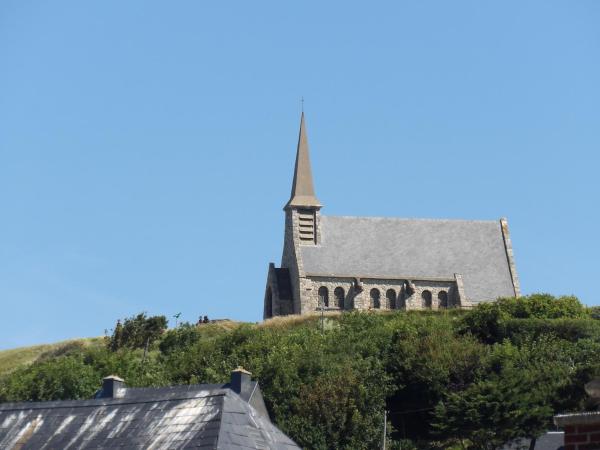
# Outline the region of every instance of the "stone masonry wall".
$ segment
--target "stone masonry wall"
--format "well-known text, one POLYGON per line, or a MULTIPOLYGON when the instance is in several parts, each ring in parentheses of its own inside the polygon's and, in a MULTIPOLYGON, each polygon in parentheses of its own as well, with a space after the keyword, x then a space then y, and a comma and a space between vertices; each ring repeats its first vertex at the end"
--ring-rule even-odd
POLYGON ((293 302, 293 313, 298 314, 302 313, 300 301, 300 285, 299 280, 303 274, 301 261, 298 261, 299 257, 297 250, 299 245, 298 218, 298 212, 292 209, 286 209, 285 216, 284 247, 282 256, 281 267, 290 269, 291 286, 293 302))
POLYGON ((501 231, 502 231, 508 263, 514 290, 516 298, 520 297, 520 284, 516 269, 514 254, 508 226, 508 222, 506 218, 501 218, 500 221, 501 231))
MULTIPOLYGON (((300 246, 305 245, 314 245, 316 244, 301 243, 300 239, 299 224, 299 214, 297 210, 293 208, 286 209, 286 226, 284 242, 284 255, 282 259, 282 267, 289 267, 292 284, 294 303, 294 313, 299 314, 303 314, 314 310, 311 306, 305 292, 311 288, 311 284, 307 282, 301 257, 300 246)), ((315 236, 317 244, 319 243, 321 238, 320 225, 320 213, 317 208, 315 211, 315 236)))
POLYGON ((287 299, 281 299, 277 277, 275 271, 274 263, 270 263, 268 271, 267 282, 265 292, 263 314, 263 318, 267 318, 284 315, 293 314, 293 305, 291 301, 287 299), (271 315, 268 314, 270 310, 271 315))
POLYGON ((439 293, 443 291, 447 293, 449 307, 458 305, 458 300, 456 284, 453 280, 443 281, 413 280, 411 286, 414 292, 409 296, 405 291, 406 284, 405 280, 382 279, 373 279, 365 278, 360 280, 363 289, 358 293, 354 287, 354 278, 349 278, 309 276, 301 280, 301 289, 303 313, 317 310, 319 306, 319 288, 324 287, 328 289, 329 303, 329 309, 334 310, 338 308, 334 294, 336 287, 344 288, 344 309, 350 309, 367 310, 372 309, 371 300, 371 289, 379 289, 380 309, 392 309, 387 294, 388 290, 392 289, 396 297, 396 309, 416 310, 425 309, 422 293, 427 290, 431 292, 432 300, 431 309, 440 309, 439 293))

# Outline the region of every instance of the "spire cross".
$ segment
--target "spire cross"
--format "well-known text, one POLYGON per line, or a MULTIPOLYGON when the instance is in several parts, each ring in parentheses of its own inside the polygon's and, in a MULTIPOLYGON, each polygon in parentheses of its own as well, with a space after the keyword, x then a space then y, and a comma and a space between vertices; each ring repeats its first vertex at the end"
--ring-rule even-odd
POLYGON ((302 95, 301 100, 301 111, 303 114, 304 110, 304 98, 302 95))

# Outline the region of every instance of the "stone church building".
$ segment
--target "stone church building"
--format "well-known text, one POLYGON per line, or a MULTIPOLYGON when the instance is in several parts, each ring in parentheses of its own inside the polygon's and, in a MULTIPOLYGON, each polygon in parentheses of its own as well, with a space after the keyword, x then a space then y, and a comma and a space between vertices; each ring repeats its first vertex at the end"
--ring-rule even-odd
POLYGON ((321 215, 322 206, 314 191, 305 121, 302 113, 291 195, 285 207, 285 227, 283 253, 280 267, 269 264, 264 305, 264 318, 292 314, 306 314, 321 310, 416 309, 436 309, 458 307, 470 307, 480 302, 491 301, 499 297, 519 297, 519 284, 506 218, 495 221, 384 218, 380 217, 341 217, 321 215))

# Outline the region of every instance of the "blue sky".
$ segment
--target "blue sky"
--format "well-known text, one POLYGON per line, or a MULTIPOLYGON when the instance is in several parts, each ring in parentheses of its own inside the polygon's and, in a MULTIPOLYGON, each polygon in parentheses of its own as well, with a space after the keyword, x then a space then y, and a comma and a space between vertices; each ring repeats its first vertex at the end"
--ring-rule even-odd
POLYGON ((199 315, 248 321, 260 321, 267 263, 280 261, 283 233, 283 206, 289 197, 300 112, 300 96, 304 96, 316 189, 324 214, 477 219, 508 217, 523 291, 574 294, 588 305, 600 304, 595 285, 600 278, 598 225, 600 218, 598 173, 600 142, 600 1, 254 2, 54 1, 4 0, 0 5, 0 349, 102 333, 118 319, 142 311, 195 321, 199 315))

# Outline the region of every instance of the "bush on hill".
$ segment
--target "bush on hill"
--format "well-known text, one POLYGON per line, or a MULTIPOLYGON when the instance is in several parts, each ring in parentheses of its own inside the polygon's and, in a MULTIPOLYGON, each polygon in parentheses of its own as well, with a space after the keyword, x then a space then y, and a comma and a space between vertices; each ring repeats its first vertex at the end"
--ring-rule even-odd
POLYGON ((501 298, 494 302, 480 304, 464 316, 462 331, 466 333, 470 333, 487 343, 499 342, 508 337, 505 327, 507 322, 513 319, 590 319, 590 312, 574 296, 564 296, 556 298, 548 294, 533 294, 533 295, 517 298, 501 298))
POLYGON ((2 380, 0 387, 0 400, 5 401, 41 401, 57 399, 68 399, 89 398, 98 388, 98 375, 96 370, 91 366, 85 363, 81 354, 72 354, 42 361, 31 366, 17 371, 2 380))
POLYGON ((384 410, 388 411, 389 448, 451 448, 477 449, 494 448, 516 437, 531 437, 550 427, 553 413, 583 408, 584 400, 583 384, 600 371, 600 321, 593 320, 587 310, 573 297, 554 298, 545 294, 481 305, 471 311, 367 313, 355 311, 329 318, 322 332, 318 317, 283 319, 259 325, 240 325, 227 329, 216 324, 196 326, 185 324, 156 336, 146 356, 139 344, 91 348, 75 347, 9 374, 0 380, 0 400, 40 400, 92 397, 103 375, 119 374, 132 386, 227 382, 231 368, 242 365, 258 379, 273 421, 306 449, 377 449, 381 444, 384 410))
POLYGON ((167 320, 164 315, 147 317, 145 313, 141 313, 135 316, 124 319, 123 324, 118 320, 112 335, 108 340, 107 345, 113 352, 125 347, 134 349, 137 348, 144 348, 155 342, 163 333, 167 328, 167 320))

